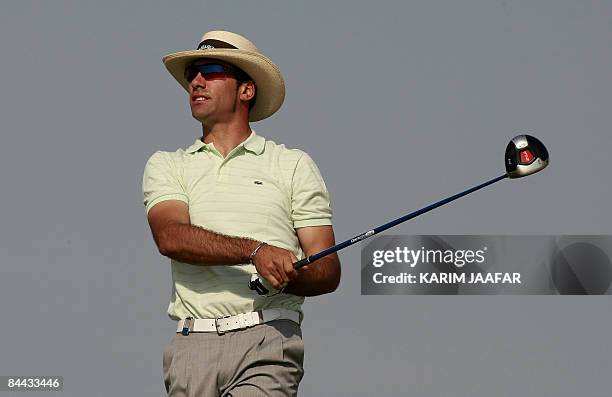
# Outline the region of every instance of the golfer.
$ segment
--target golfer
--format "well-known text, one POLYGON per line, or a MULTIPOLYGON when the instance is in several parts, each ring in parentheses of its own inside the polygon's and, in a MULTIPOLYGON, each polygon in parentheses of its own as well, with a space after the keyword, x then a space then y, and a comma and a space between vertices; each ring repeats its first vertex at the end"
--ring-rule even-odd
POLYGON ((155 152, 146 163, 143 179, 144 204, 154 240, 161 254, 170 258, 173 286, 168 311, 170 318, 177 321, 177 332, 164 349, 163 364, 165 386, 169 396, 295 396, 303 374, 303 346, 300 327, 304 297, 330 293, 338 287, 341 266, 335 253, 297 271, 291 264, 334 245, 329 194, 317 167, 307 153, 271 141, 256 133, 248 124, 272 116, 283 103, 285 92, 284 80, 277 66, 244 37, 227 31, 211 31, 204 35, 196 49, 167 55, 162 59, 169 72, 187 92, 192 115, 202 125, 202 135, 187 149, 155 152), (259 273, 271 293, 261 297, 249 289, 248 283, 253 273, 259 273))

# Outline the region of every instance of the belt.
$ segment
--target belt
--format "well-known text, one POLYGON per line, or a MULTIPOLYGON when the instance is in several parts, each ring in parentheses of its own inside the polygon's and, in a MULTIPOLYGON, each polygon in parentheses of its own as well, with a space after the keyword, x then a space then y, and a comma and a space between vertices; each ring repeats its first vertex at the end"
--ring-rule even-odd
POLYGON ((211 319, 195 319, 191 317, 178 321, 177 332, 181 332, 185 337, 191 332, 215 332, 220 335, 230 331, 246 329, 256 325, 282 319, 290 320, 300 325, 300 314, 295 311, 284 309, 265 309, 260 311, 239 314, 232 316, 227 316, 211 319))

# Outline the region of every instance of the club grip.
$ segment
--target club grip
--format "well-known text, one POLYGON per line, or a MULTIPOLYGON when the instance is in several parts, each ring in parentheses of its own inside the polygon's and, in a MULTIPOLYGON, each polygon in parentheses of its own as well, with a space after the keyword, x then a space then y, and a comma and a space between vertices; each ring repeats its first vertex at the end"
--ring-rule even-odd
POLYGON ((293 265, 296 270, 310 263, 308 259, 308 257, 305 258, 294 263, 293 265))

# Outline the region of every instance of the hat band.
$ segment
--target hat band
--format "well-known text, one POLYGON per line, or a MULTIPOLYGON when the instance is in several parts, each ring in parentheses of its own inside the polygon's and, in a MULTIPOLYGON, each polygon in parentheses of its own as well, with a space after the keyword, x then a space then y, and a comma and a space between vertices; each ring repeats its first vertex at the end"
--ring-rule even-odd
POLYGON ((237 49, 237 47, 223 41, 214 39, 207 39, 205 40, 204 40, 198 45, 197 50, 203 50, 219 48, 233 49, 237 49))

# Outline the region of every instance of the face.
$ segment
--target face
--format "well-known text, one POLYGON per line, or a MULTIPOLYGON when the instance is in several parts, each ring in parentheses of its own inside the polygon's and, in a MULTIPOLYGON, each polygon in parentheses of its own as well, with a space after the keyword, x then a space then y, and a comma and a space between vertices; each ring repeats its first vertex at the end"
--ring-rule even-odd
MULTIPOLYGON (((189 84, 189 97, 192 116, 197 120, 205 124, 213 124, 218 122, 229 121, 235 116, 238 109, 240 94, 238 90, 238 83, 233 75, 227 72, 209 74, 205 77, 199 72, 189 84)), ((191 65, 214 64, 219 64, 228 67, 232 67, 224 62, 213 59, 199 59, 191 65)))

